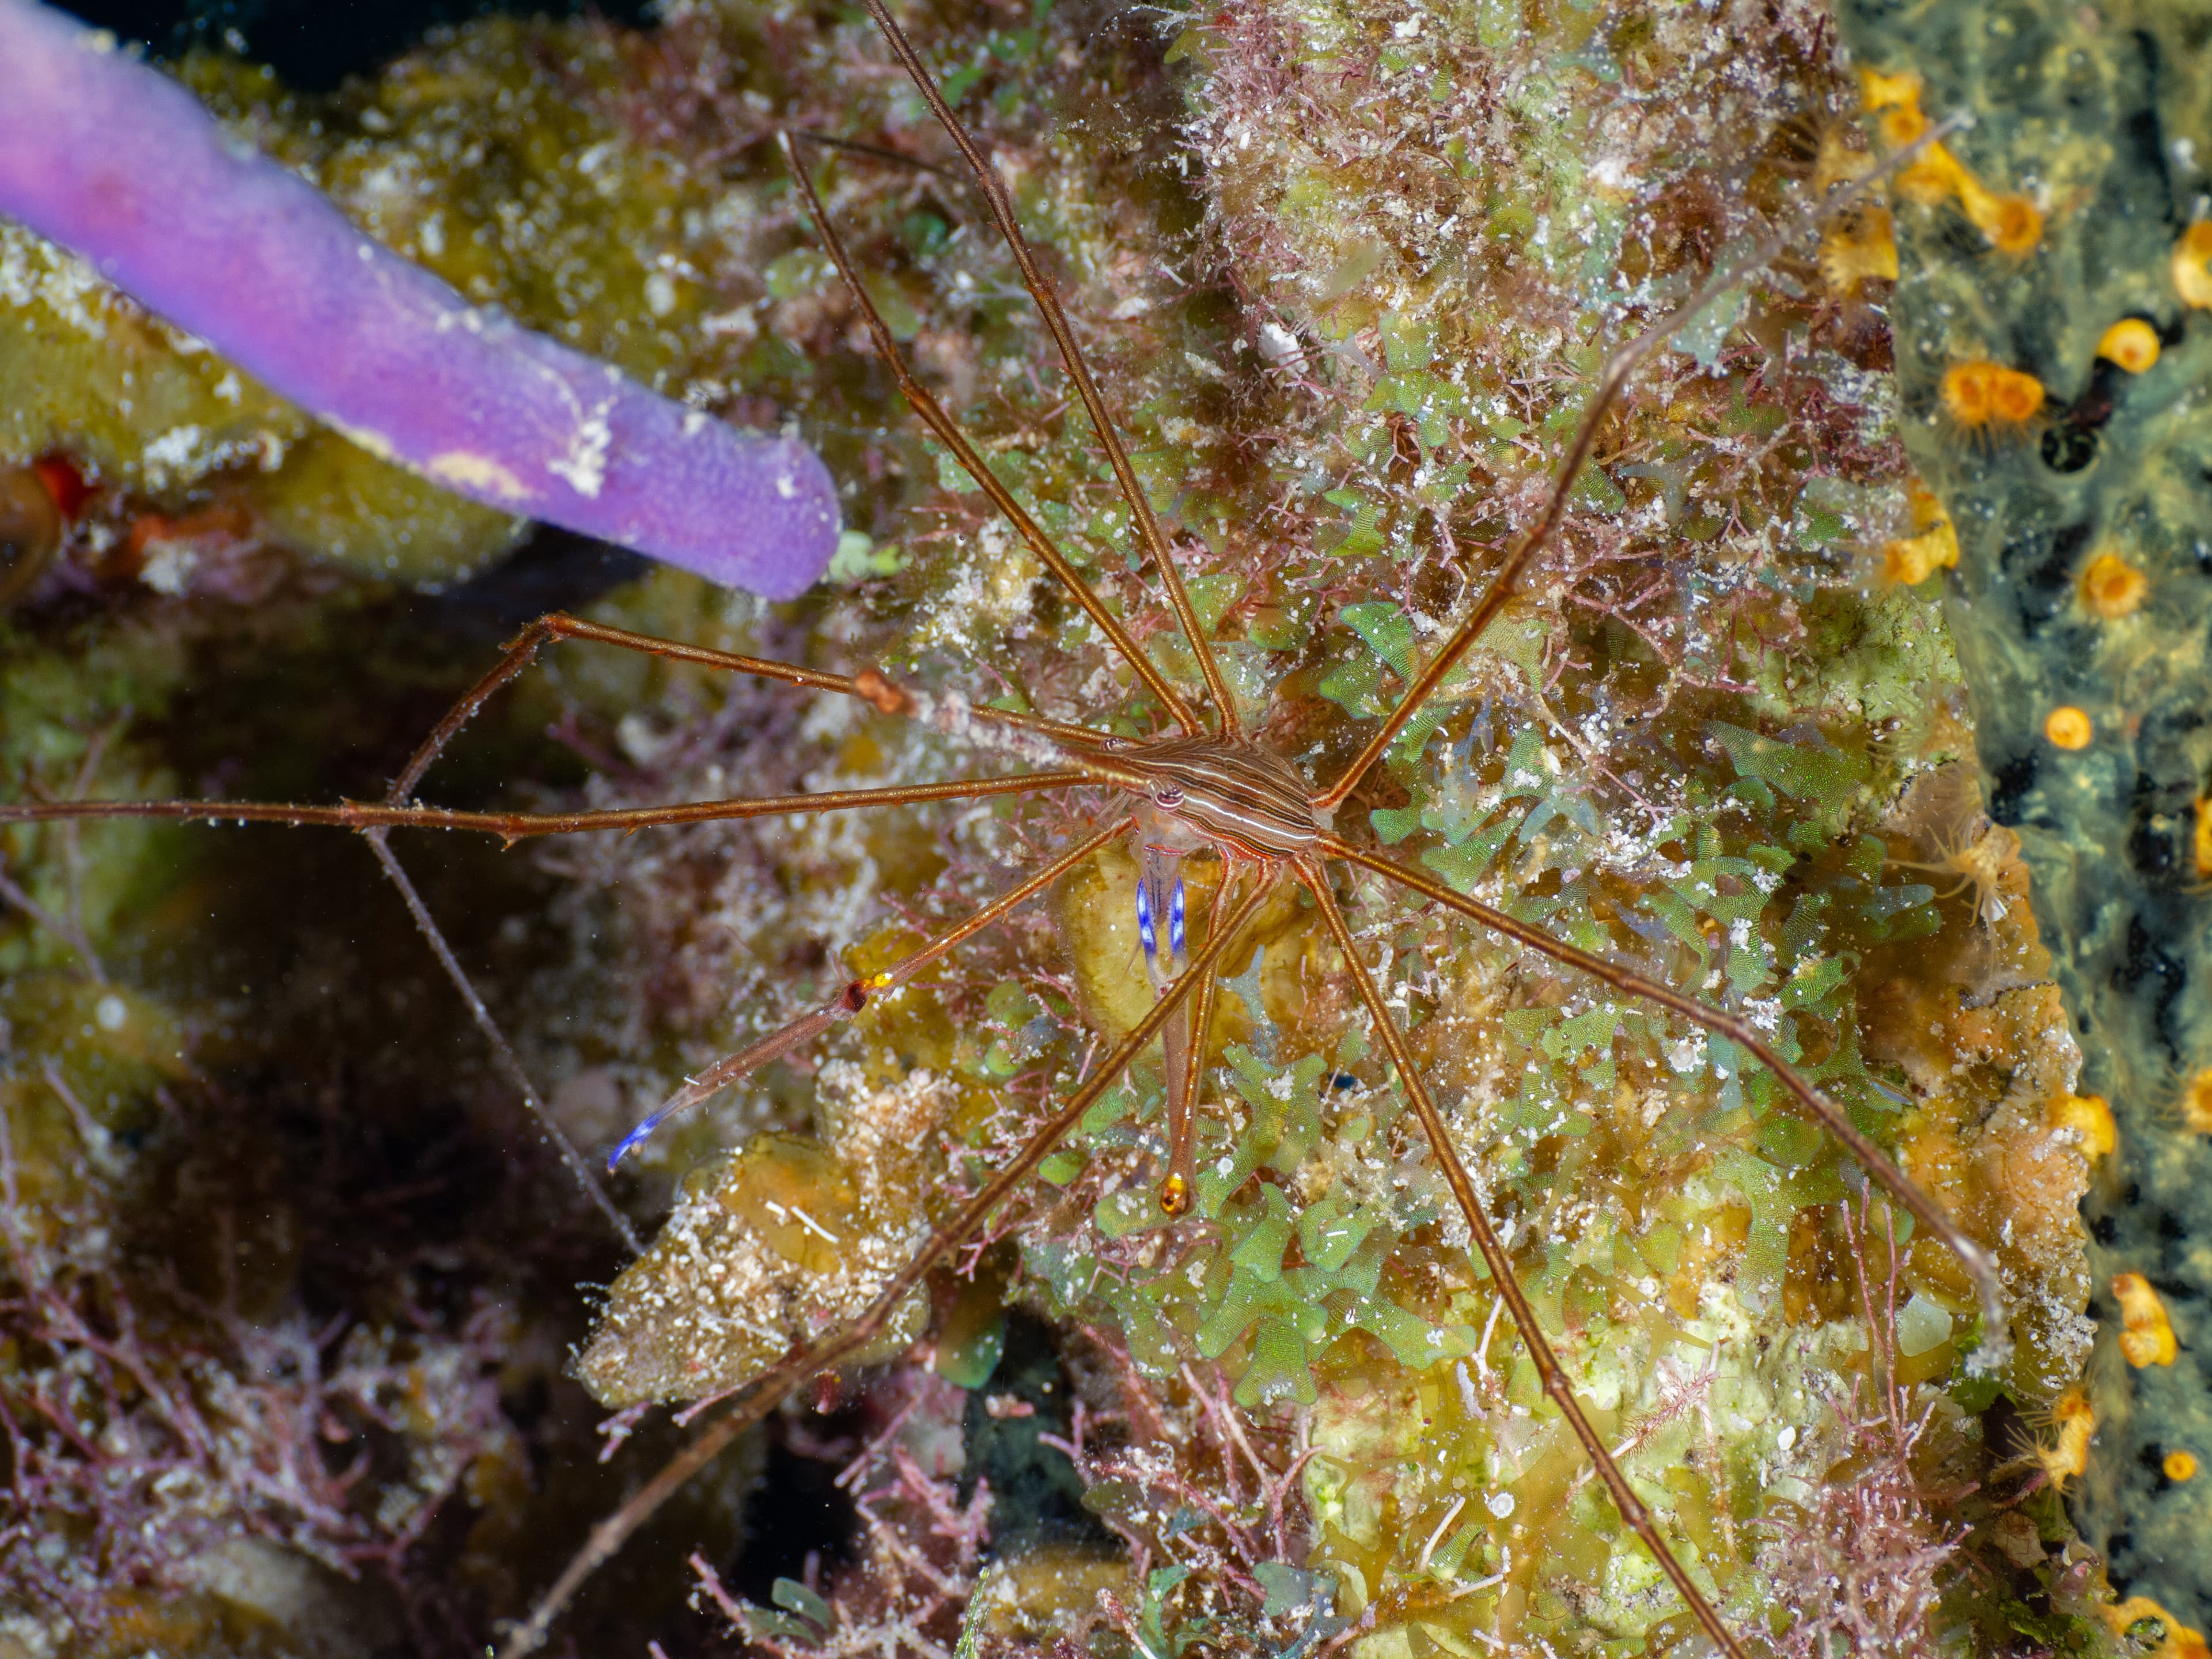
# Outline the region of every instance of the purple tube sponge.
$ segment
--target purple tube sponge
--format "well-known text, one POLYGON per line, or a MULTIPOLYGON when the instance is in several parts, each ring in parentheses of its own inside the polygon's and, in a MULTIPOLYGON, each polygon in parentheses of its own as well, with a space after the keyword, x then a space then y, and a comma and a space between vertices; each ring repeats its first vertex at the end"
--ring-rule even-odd
POLYGON ((33 0, 0 0, 0 211, 88 258, 118 287, 366 448, 472 500, 591 534, 769 598, 793 598, 817 579, 835 550, 839 528, 835 486, 822 462, 798 441, 749 435, 650 392, 610 368, 467 302, 446 283, 368 238, 305 182, 230 138, 183 88, 115 49, 112 40, 33 0))

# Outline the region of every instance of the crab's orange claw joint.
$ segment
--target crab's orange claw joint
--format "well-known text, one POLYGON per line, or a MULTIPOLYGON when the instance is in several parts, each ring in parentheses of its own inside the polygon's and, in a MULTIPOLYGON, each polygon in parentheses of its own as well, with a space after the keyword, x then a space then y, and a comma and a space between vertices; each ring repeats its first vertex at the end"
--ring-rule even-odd
POLYGON ((908 693, 890 681, 878 670, 868 666, 854 675, 853 682, 856 694, 884 715, 896 715, 910 713, 914 706, 913 699, 908 693))

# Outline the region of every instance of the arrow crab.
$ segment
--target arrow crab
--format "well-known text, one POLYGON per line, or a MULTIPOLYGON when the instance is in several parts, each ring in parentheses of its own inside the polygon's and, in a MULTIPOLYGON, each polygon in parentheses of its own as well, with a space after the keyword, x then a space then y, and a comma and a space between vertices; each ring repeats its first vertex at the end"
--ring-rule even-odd
MULTIPOLYGON (((830 261, 795 243, 774 283, 820 334, 864 327, 939 443, 949 555, 915 537, 873 572, 893 618, 825 629, 838 666, 793 665, 556 616, 532 629, 432 735, 378 805, 155 803, 144 816, 331 823, 367 831, 477 830, 501 838, 969 801, 947 844, 1017 876, 979 909, 972 867, 916 906, 922 926, 870 936, 792 1024, 781 1005, 668 1103, 684 1107, 838 1043, 848 1122, 888 1098, 916 1111, 863 1122, 898 1178, 775 1136, 685 1185, 668 1233, 623 1283, 582 1370, 605 1399, 721 1399, 691 1446, 612 1516, 511 1644, 524 1650, 664 1496, 813 1375, 913 1348, 939 1265, 1103 1334, 1142 1402, 1123 1408, 1130 1459, 1166 1399, 1217 1428, 1222 1513, 1182 1512, 1070 1442, 1104 1520, 1154 1570, 1105 1593, 1109 1623, 1142 1646, 1243 1595, 1245 1616, 1311 1644, 1401 1627, 1434 1645, 1528 1640, 1566 1626, 1662 1637, 1692 1622, 1726 1651, 1742 1651, 1723 1604, 1765 1612, 1735 1493, 1747 1469, 1720 1447, 1686 1355, 1759 1341, 1741 1309, 1824 1297, 1820 1231, 1859 1170, 1944 1248, 1863 1249, 1908 1275, 1924 1377, 2003 1334, 1992 1261, 1854 1121, 1883 1110, 1852 1036, 1852 956, 1902 942, 1895 917, 1926 904, 1844 836, 1875 756, 1833 740, 1773 562, 1796 556, 1834 577, 1820 514, 1878 527, 1881 461, 1849 449, 1863 416, 1830 395, 1861 371, 1841 350, 1792 379, 1791 334, 1865 323, 1787 283, 1735 337, 1697 302, 1734 303, 1735 269, 1674 314, 1709 254, 1740 228, 1683 162, 1638 197, 1620 157, 1518 198, 1474 153, 1398 157, 1346 135, 1260 216, 1245 156, 1310 89, 1297 44, 1239 20, 1194 21, 1181 48, 1213 55, 1206 146, 1232 256, 1255 253, 1267 222, 1307 272, 1297 308, 1242 291, 1236 262, 1168 352, 1140 307, 1123 314, 1219 422, 1264 434, 1241 453, 1147 398, 1140 448, 1125 453, 1109 394, 1160 375, 1080 306, 1064 315, 1020 239, 1018 199, 1065 234, 1088 210, 972 146, 888 13, 871 8, 956 153, 939 166, 909 121, 895 158, 831 155, 839 180, 887 170, 910 265, 969 274, 972 307, 1000 329, 1020 291, 975 283, 968 266, 987 222, 1006 233, 1108 457, 1105 477, 1070 467, 1085 425, 1024 368, 980 394, 998 430, 979 453, 927 389, 975 375, 909 290, 839 245, 837 188, 811 213, 830 261), (453 811, 416 803, 423 775, 471 714, 557 640, 634 647, 655 664, 811 687, 850 787, 758 800, 453 811), (730 1306, 673 1267, 718 1210, 767 1246, 777 1317, 730 1306), (1462 357, 1452 300, 1477 295, 1510 333, 1515 291, 1497 270, 1512 248, 1546 268, 1509 358, 1462 357), (1060 944, 1018 933, 988 996, 950 955, 986 923, 1048 894, 1060 944), (1646 346, 1690 349, 1616 410, 1642 358, 1598 344, 1625 318, 1646 346), (945 776, 943 732, 1031 769, 983 784, 945 776), (1405 211, 1321 226, 1313 206, 1357 182, 1405 211), (1445 270, 1413 255, 1480 219, 1480 256, 1445 270), (1361 1440, 1445 1424, 1425 1465, 1361 1440), (1275 445, 1277 500, 1233 475, 1275 445), (1572 331, 1545 308, 1580 289, 1600 296, 1572 331), (1285 1420, 1305 1406, 1334 1426, 1301 1448, 1285 1420), (1295 1492, 1316 1516, 1306 1549, 1281 1524, 1295 1492), (1224 1564, 1211 1585, 1176 1574, 1206 1549, 1224 1564), (1824 452, 1849 489, 1804 489, 1824 452), (1801 1108, 1851 1149, 1797 1133, 1801 1108), (978 490, 1015 526, 985 527, 978 490)), ((1412 13, 1345 31, 1328 55, 1393 111, 1486 54, 1489 77, 1443 93, 1541 131, 1514 25, 1471 55, 1412 13)), ((1646 110, 1696 46, 1620 19, 1553 74, 1628 76, 1646 110)), ((755 1633, 794 1646, 835 1638, 837 1610, 804 1584, 755 1633)), ((1771 208, 1817 163, 1802 131, 1753 171, 1771 208)), ((863 856, 926 889, 950 857, 876 840, 863 856)), ((1819 33, 1776 28, 1801 95, 1819 33)), ((105 801, 15 808, 15 820, 120 816, 105 801)), ((934 1345, 944 1371, 967 1300, 950 1290, 934 1345)), ((623 732, 634 782, 668 735, 623 732)), ((823 147, 800 143, 792 170, 809 203, 823 147)))

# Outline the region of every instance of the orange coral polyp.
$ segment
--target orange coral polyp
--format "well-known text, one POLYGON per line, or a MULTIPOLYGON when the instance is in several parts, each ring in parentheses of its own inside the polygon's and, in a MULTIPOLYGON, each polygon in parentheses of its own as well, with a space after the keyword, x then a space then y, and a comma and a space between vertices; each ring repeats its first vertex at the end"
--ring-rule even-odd
POLYGON ((1986 423, 1990 416, 1990 375, 1996 366, 1981 362, 1955 365, 1943 374, 1939 393, 1946 410, 1960 424, 1975 428, 1986 423))
MULTIPOLYGON (((2184 1089, 2181 1103, 2181 1115, 2185 1126, 2193 1133, 2212 1134, 2212 1067, 2198 1071, 2184 1089)), ((2200 808, 2198 836, 2200 871, 2204 859, 2205 826, 2207 820, 2200 808)))
POLYGON ((1996 210, 1987 222, 1977 221, 1999 252, 2025 254, 2039 242, 2043 223, 2042 212, 2023 197, 2010 196, 1996 198, 1996 210))
MULTIPOLYGON (((1972 184, 1971 175, 1942 143, 1930 143, 1919 157, 1898 174, 1898 188, 1907 198, 1931 207, 1972 184)), ((1884 117, 1885 137, 1902 131, 1905 135, 1902 139, 1892 138, 1899 146, 1918 137, 1926 126, 1924 119, 1914 110, 1907 121, 1894 115, 1884 117)))
POLYGON ((2024 197, 1996 195, 1984 188, 1963 167, 1946 153, 1944 158, 1963 212, 1998 251, 2017 255, 2032 250, 2040 240, 2043 220, 2041 212, 2024 197))
POLYGON ((1994 372, 1990 391, 1990 410, 1993 419, 2014 424, 2025 422, 2041 410, 2046 393, 2040 382, 2029 374, 1999 368, 1994 372))
POLYGON ((2114 1119, 2106 1102, 2101 1097, 2069 1094, 2053 1097, 2048 1110, 2048 1121, 2053 1129, 2070 1132, 2077 1137, 2085 1155, 2094 1159, 2109 1155, 2116 1146, 2117 1134, 2114 1119))
MULTIPOLYGON (((1999 252, 2021 255, 2033 249, 2040 240, 2044 221, 2041 210, 2024 196, 1996 194, 1984 187, 1942 143, 1932 143, 1898 176, 1897 189, 1909 199, 1930 206, 1955 195, 1964 213, 1999 252)), ((1878 114, 1877 126, 1882 141, 1893 150, 1912 143, 1928 131, 1929 122, 1919 104, 1922 85, 1919 76, 1909 70, 1891 76, 1863 68, 1860 72, 1863 107, 1878 114)))
POLYGON ((2157 332, 2150 325, 2139 318, 2125 318, 2112 325, 2100 338, 2096 355, 2132 375, 2144 373, 2156 363, 2162 349, 2157 332))
POLYGON ((2052 1407, 2048 1422, 2053 1431, 2048 1442, 2038 1442, 2031 1455, 2054 1488, 2063 1492, 2067 1480, 2081 1477, 2086 1471, 2089 1447, 2096 1425, 2096 1416, 2083 1390, 2077 1386, 2066 1389, 2052 1407))
POLYGON ((2201 221, 2189 227, 2175 246, 2171 260, 2171 276, 2177 295, 2191 308, 2212 308, 2212 221, 2201 221))
POLYGON ((2124 1273, 2115 1276, 2111 1282, 2111 1292, 2119 1304, 2124 1328, 2118 1340, 2122 1353, 2130 1365, 2140 1370, 2151 1365, 2172 1366, 2178 1354, 2177 1340, 2160 1298, 2142 1273, 2124 1273))
POLYGON ((2094 736, 2093 724, 2087 714, 2078 707, 2065 705, 2054 709, 2047 715, 2044 723, 2044 735, 2054 746, 2063 750, 2075 751, 2087 747, 2094 736))
POLYGON ((1993 424, 2017 426, 2027 422, 2041 411, 2046 395, 2041 382, 2031 375, 1986 360, 1971 360, 1947 369, 1939 386, 1939 395, 1946 410, 1959 425, 1973 430, 1993 424))
POLYGON ((1890 106, 1881 112, 1879 125, 1881 138, 1892 147, 1899 148, 1917 139, 1926 129, 1927 123, 1924 116, 1916 105, 1905 104, 1890 106))
POLYGON ((1850 298, 1866 280, 1896 281, 1899 272, 1891 214, 1885 208, 1864 210, 1856 220, 1833 224, 1824 236, 1819 258, 1821 272, 1831 294, 1839 298, 1850 298))
POLYGON ((1918 73, 1909 70, 1890 74, 1862 65, 1859 70, 1863 108, 1870 112, 1905 106, 1917 109, 1923 83, 1918 73))
POLYGON ((2148 591, 2148 581, 2142 572, 2108 551, 2094 559, 2085 569, 2079 581, 2079 593, 2085 607, 2104 620, 2118 620, 2134 612, 2141 605, 2148 591))
POLYGON ((2167 1453, 2162 1461, 2161 1468, 2166 1478, 2178 1483, 2192 1479, 2198 1471, 2198 1459, 2187 1449, 2178 1449, 2167 1453))
POLYGON ((2180 1622, 2155 1601, 2145 1596, 2136 1595, 2098 1609, 2115 1637, 2128 1637, 2132 1628, 2146 1620, 2155 1620, 2164 1631, 2164 1638, 2150 1650, 2148 1659, 2207 1659, 2208 1646, 2203 1634, 2180 1622))
POLYGON ((1883 550, 1885 580, 1899 586, 1917 586, 1939 568, 1955 568, 1960 556, 1954 531, 1948 520, 1916 536, 1887 542, 1883 550))

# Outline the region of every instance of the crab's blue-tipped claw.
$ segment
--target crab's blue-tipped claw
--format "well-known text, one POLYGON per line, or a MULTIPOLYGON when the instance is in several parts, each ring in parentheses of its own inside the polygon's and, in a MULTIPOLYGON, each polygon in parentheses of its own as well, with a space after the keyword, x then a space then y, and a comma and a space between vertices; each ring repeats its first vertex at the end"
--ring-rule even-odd
POLYGON ((609 1154, 607 1160, 607 1170, 611 1174, 626 1156, 648 1139, 670 1114, 672 1109, 665 1108, 650 1115, 632 1128, 609 1154))

